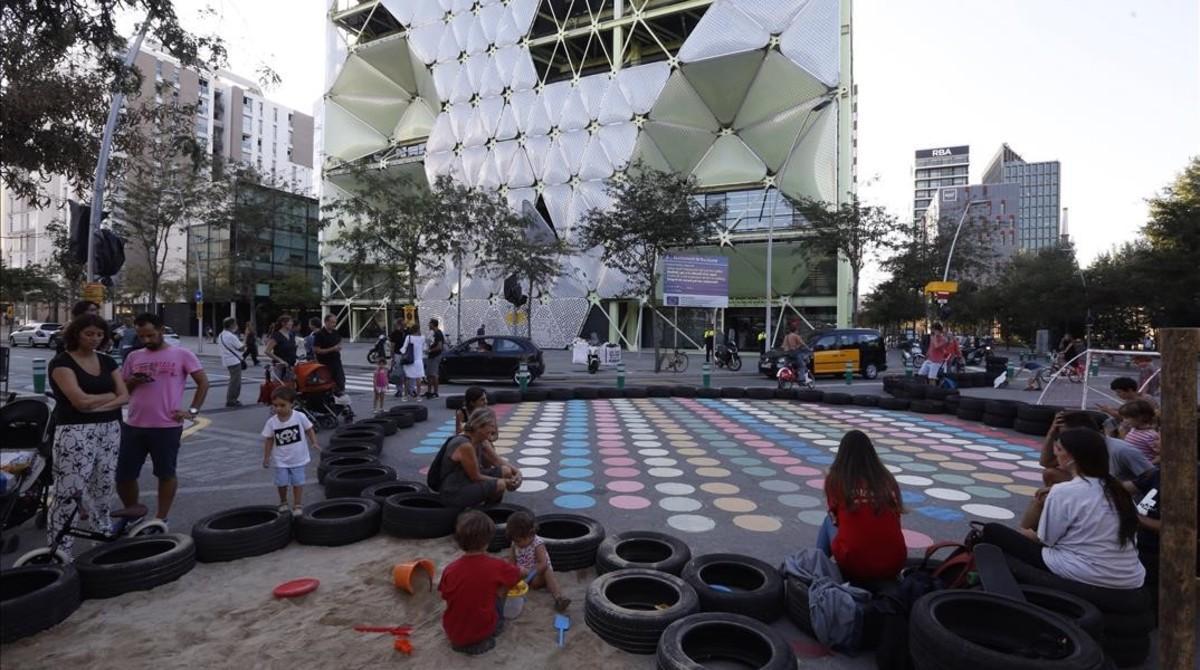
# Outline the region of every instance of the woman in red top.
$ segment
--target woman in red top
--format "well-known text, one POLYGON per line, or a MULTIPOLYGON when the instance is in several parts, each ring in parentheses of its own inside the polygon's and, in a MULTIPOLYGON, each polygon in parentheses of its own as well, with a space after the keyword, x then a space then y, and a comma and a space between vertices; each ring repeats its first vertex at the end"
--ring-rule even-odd
POLYGON ((837 454, 824 483, 828 513, 818 538, 818 547, 833 557, 845 579, 858 582, 894 579, 903 566, 907 552, 900 525, 900 516, 904 511, 898 484, 879 459, 870 438, 861 431, 851 430, 842 437, 837 454))

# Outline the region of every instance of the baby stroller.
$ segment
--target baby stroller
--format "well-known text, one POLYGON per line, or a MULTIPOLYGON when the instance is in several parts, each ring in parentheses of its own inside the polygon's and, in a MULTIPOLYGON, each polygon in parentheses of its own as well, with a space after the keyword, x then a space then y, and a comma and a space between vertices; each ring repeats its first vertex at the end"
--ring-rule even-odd
POLYGON ((27 396, 10 400, 0 408, 0 434, 4 437, 0 451, 0 465, 5 466, 6 485, 0 499, 0 551, 6 554, 16 550, 18 539, 16 534, 4 539, 4 532, 17 527, 36 515, 37 528, 45 528, 49 491, 52 481, 51 450, 53 431, 53 399, 40 396, 27 396))
POLYGON ((318 429, 323 428, 329 429, 337 427, 339 417, 347 424, 355 420, 349 399, 345 394, 339 395, 335 392, 336 382, 332 371, 325 365, 313 362, 305 362, 296 364, 294 369, 296 388, 298 396, 298 409, 306 415, 318 429))

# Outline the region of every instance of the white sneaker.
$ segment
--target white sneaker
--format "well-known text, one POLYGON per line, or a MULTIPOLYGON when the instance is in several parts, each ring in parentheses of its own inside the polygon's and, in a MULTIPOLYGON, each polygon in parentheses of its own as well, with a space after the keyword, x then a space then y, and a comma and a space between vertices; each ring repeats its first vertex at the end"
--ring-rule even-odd
POLYGON ((293 516, 300 517, 304 515, 304 511, 302 506, 295 506, 293 509, 293 516))
POLYGON ((280 503, 277 508, 278 512, 285 513, 289 511, 289 505, 286 503, 280 503))

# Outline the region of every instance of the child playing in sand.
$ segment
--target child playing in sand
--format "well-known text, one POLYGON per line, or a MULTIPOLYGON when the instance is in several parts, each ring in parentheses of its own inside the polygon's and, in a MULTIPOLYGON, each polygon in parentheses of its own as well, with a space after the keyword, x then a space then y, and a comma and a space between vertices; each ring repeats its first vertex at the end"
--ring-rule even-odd
POLYGON ((455 540, 465 554, 445 567, 437 588, 448 606, 442 617, 443 628, 454 650, 465 654, 478 655, 495 647, 495 637, 502 631, 503 623, 499 615, 504 598, 509 590, 520 581, 521 575, 515 564, 487 555, 486 548, 495 533, 495 524, 488 516, 476 509, 461 513, 456 521, 455 540))
POLYGON ((528 512, 515 512, 506 521, 506 535, 512 543, 510 560, 519 568, 521 574, 526 575, 526 580, 530 588, 546 587, 553 597, 556 611, 563 612, 569 607, 571 601, 563 597, 542 538, 537 535, 534 518, 528 512))
POLYGON ((373 380, 374 402, 373 408, 376 413, 382 412, 384 408, 384 401, 390 384, 388 374, 388 361, 381 356, 377 362, 377 367, 374 373, 373 380))
POLYGON ((292 489, 294 505, 293 513, 298 516, 302 514, 302 487, 305 482, 305 467, 310 461, 309 448, 320 449, 313 425, 303 413, 294 410, 296 391, 289 387, 278 387, 271 394, 273 414, 267 421, 262 432, 264 443, 263 469, 273 465, 275 471, 274 480, 278 490, 280 512, 288 511, 287 495, 289 484, 292 489))
POLYGON ((1154 406, 1150 403, 1140 399, 1125 403, 1119 409, 1119 415, 1128 427, 1127 432, 1120 437, 1141 451, 1153 464, 1158 464, 1160 435, 1154 426, 1155 414, 1154 406))

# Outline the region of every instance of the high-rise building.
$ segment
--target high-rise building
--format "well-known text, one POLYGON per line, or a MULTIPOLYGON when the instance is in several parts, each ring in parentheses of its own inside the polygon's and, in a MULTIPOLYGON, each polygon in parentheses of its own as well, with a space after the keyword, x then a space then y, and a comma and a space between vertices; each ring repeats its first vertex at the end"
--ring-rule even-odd
MULTIPOLYGON (((696 178, 705 200, 724 202, 727 212, 720 236, 704 246, 679 252, 730 258, 729 306, 723 317, 741 333, 755 333, 768 306, 776 311, 771 323, 800 314, 811 322, 845 322, 849 313, 849 272, 832 256, 806 253, 804 222, 779 194, 839 202, 853 191, 855 138, 851 0, 810 0, 806 2, 742 2, 738 0, 518 0, 470 3, 425 0, 373 3, 335 0, 327 34, 327 90, 322 111, 323 199, 336 198, 353 177, 348 164, 373 165, 422 177, 428 183, 445 174, 466 185, 500 192, 516 211, 537 211, 557 236, 575 243, 582 218, 593 208, 609 206, 607 184, 633 161, 696 178), (768 234, 774 242, 771 297, 767 298, 765 272, 768 234)), ((349 312, 356 334, 390 316, 383 311, 414 300, 424 317, 439 317, 447 334, 510 331, 499 281, 469 272, 459 288, 457 268, 437 268, 416 296, 389 294, 372 280, 370 268, 351 265, 328 236, 321 247, 326 269, 326 304, 349 312)), ((571 270, 533 301, 533 338, 544 346, 563 347, 580 333, 608 333, 608 340, 644 344, 651 313, 625 291, 625 277, 582 252, 564 264, 571 270)), ((695 340, 713 318, 711 310, 680 308, 677 321, 695 340)))
POLYGON ((937 189, 944 186, 955 186, 966 185, 969 180, 969 146, 962 145, 919 150, 915 151, 913 176, 914 180, 913 222, 923 222, 925 209, 929 206, 937 189))
MULTIPOLYGON (((980 246, 975 258, 983 264, 978 275, 988 275, 1004 264, 1018 249, 1019 223, 1017 214, 1020 190, 1016 184, 977 184, 971 185, 938 187, 924 213, 926 230, 941 235, 959 235, 959 249, 980 246)), ((978 276, 967 276, 960 279, 978 279, 978 276)))
POLYGON ((983 184, 1013 183, 1020 186, 1020 214, 1018 244, 1022 250, 1034 250, 1055 246, 1060 243, 1061 169, 1059 161, 1028 162, 1004 143, 989 163, 983 175, 983 184))

